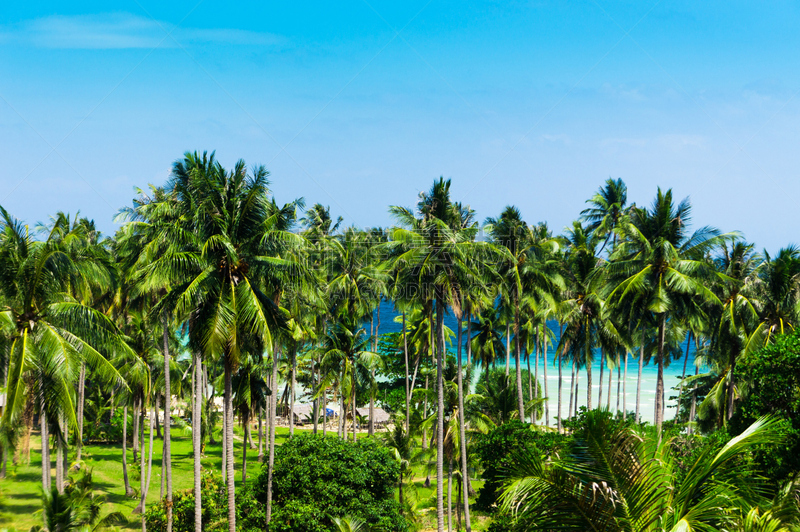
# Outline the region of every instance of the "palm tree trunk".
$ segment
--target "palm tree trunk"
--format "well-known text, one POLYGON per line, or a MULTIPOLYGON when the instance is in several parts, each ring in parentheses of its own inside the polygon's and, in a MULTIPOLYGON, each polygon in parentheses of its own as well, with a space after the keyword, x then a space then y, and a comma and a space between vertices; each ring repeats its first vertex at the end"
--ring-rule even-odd
POLYGON ((436 295, 436 305, 437 309, 436 320, 436 326, 437 354, 436 358, 437 372, 437 431, 436 435, 437 445, 436 471, 437 477, 436 497, 437 513, 437 532, 443 532, 444 528, 443 486, 444 482, 443 460, 444 448, 444 395, 443 372, 444 344, 444 333, 443 329, 444 307, 443 295, 440 288, 436 295))
MULTIPOLYGON (((323 437, 327 437, 327 426, 328 422, 327 405, 327 401, 326 390, 327 389, 323 388, 322 393, 322 410, 323 422, 322 426, 323 430, 323 437)), ((320 375, 320 381, 322 380, 320 375)))
POLYGON ((463 376, 461 356, 462 339, 461 336, 463 327, 462 316, 459 314, 458 337, 457 360, 457 371, 459 430, 460 452, 461 455, 463 492, 468 495, 464 499, 464 504, 466 531, 471 532, 471 526, 469 510, 468 488, 467 487, 469 475, 466 465, 467 453, 467 442, 465 432, 464 393, 463 376))
MULTIPOLYGON (((538 371, 539 363, 539 348, 540 350, 539 336, 538 327, 535 339, 536 347, 535 351, 534 374, 534 387, 532 395, 531 393, 531 398, 539 399, 538 371)), ((535 422, 538 421, 538 409, 533 409, 533 417, 535 422)))
POLYGON ((468 302, 467 307, 467 339, 466 343, 467 347, 467 366, 471 365, 472 352, 471 343, 471 324, 472 326, 471 317, 471 306, 468 302))
MULTIPOLYGON (((589 342, 586 345, 586 351, 585 358, 587 377, 587 411, 592 411, 592 386, 593 382, 592 375, 592 363, 591 356, 592 358, 591 348, 589 342)), ((577 409, 577 399, 576 401, 576 411, 577 409)), ((602 370, 602 364, 601 367, 602 370)))
POLYGON ((579 383, 579 379, 580 375, 579 372, 579 368, 576 363, 574 382, 575 380, 575 398, 574 405, 573 416, 577 416, 578 409, 579 409, 578 405, 579 383))
POLYGON ((642 378, 644 358, 644 337, 642 337, 641 344, 639 348, 638 375, 637 380, 636 403, 636 408, 635 413, 636 419, 636 423, 641 423, 640 409, 641 401, 641 394, 642 378))
POLYGON ((56 486, 59 493, 63 495, 64 491, 65 472, 64 463, 64 439, 66 434, 63 416, 59 415, 58 423, 59 427, 60 437, 56 438, 56 486))
POLYGON ((141 522, 142 532, 146 532, 146 523, 144 514, 143 497, 146 492, 146 466, 144 436, 144 419, 143 412, 145 407, 144 404, 144 398, 139 403, 142 411, 142 421, 140 429, 140 434, 136 436, 141 438, 140 467, 140 501, 136 508, 133 511, 134 514, 141 513, 142 515, 141 522))
MULTIPOLYGON (((691 422, 693 422, 696 414, 697 385, 696 379, 693 386, 691 406, 690 409, 689 418, 688 433, 691 435, 693 431, 691 422)), ((697 376, 699 372, 699 367, 695 360, 695 376, 697 376)), ((696 337, 695 341, 696 353, 699 347, 696 337)))
POLYGON ((561 414, 562 410, 562 398, 563 376, 563 371, 562 358, 560 354, 556 353, 555 357, 558 356, 558 389, 557 412, 557 429, 560 434, 562 430, 562 418, 561 414))
MULTIPOLYGON (((405 375, 405 415, 406 413, 405 428, 406 434, 408 434, 410 430, 410 378, 407 337, 406 332, 406 319, 405 308, 402 312, 402 331, 404 355, 405 375)), ((459 353, 461 343, 459 339, 459 353)))
POLYGON ((273 358, 271 382, 273 391, 271 396, 269 417, 271 421, 270 426, 268 448, 268 468, 267 491, 266 514, 266 524, 268 529, 271 521, 272 507, 272 496, 275 449, 275 432, 277 400, 277 393, 276 395, 278 372, 278 366, 280 354, 280 346, 276 345, 274 351, 273 358))
MULTIPOLYGON (((247 452, 248 448, 247 437, 243 441, 243 455, 242 478, 242 485, 246 487, 247 475, 247 452)), ((245 430, 246 433, 249 437, 250 429, 250 421, 249 410, 243 414, 243 418, 245 430)))
POLYGON ((258 415, 258 461, 261 462, 263 461, 263 408, 259 408, 258 415))
POLYGON ((686 372, 688 361, 689 349, 691 342, 692 331, 690 329, 687 335, 687 344, 682 374, 681 382, 679 388, 678 400, 676 410, 675 420, 677 421, 680 413, 680 408, 681 400, 683 389, 683 382, 686 377, 686 372))
POLYGON ((203 395, 204 391, 203 382, 203 366, 199 352, 193 352, 194 364, 196 373, 195 384, 192 419, 193 454, 194 492, 195 501, 194 510, 194 530, 198 530, 202 531, 202 497, 201 482, 202 478, 201 459, 201 448, 202 446, 201 435, 202 414, 201 409, 204 402, 203 395))
POLYGON ((516 297, 515 300, 515 322, 514 326, 515 340, 515 348, 514 352, 516 371, 516 381, 518 408, 519 421, 524 423, 524 401, 522 379, 520 353, 520 337, 519 332, 520 320, 519 303, 516 297))
MULTIPOLYGON (((527 345, 523 347, 523 351, 525 359, 527 364, 528 378, 529 398, 534 399, 533 379, 530 361, 530 355, 527 351, 527 345)), ((530 415, 531 424, 534 424, 536 420, 536 414, 535 409, 532 409, 530 415)))
POLYGON ((605 356, 602 348, 601 347, 600 370, 599 382, 598 405, 598 409, 602 408, 603 391, 603 387, 604 381, 603 382, 604 366, 604 360, 605 356))
MULTIPOLYGON (((735 376, 736 360, 735 352, 732 348, 730 352, 730 371, 729 384, 727 392, 727 404, 726 421, 731 419, 733 417, 734 409, 735 376)), ((688 359, 688 352, 687 357, 688 359)))
POLYGON ((316 394, 317 383, 315 382, 316 376, 315 361, 313 357, 311 359, 310 378, 311 376, 311 388, 314 393, 314 397, 312 403, 313 430, 313 434, 316 435, 318 432, 319 404, 319 400, 316 394))
MULTIPOLYGON (((372 389, 372 383, 370 383, 370 394, 369 417, 369 435, 374 436, 374 392, 372 389)), ((378 353, 378 343, 379 338, 378 333, 380 325, 380 299, 377 308, 377 320, 374 332, 374 347, 373 352, 378 353)), ((375 370, 372 368, 371 373, 372 380, 374 383, 375 375, 375 370)))
POLYGON ((613 369, 610 364, 608 359, 606 359, 606 363, 608 371, 608 386, 607 401, 606 410, 610 412, 611 396, 612 385, 613 375, 613 369))
POLYGON ((166 485, 166 497, 165 508, 167 524, 167 532, 172 532, 173 525, 172 494, 171 439, 171 394, 170 365, 168 315, 165 310, 162 317, 162 333, 164 364, 164 426, 163 449, 163 458, 162 465, 163 473, 162 480, 164 480, 166 485))
POLYGON ((352 417, 351 415, 352 423, 352 428, 353 442, 355 445, 357 438, 356 439, 357 417, 356 419, 357 411, 356 413, 357 406, 356 400, 357 396, 356 375, 356 369, 355 362, 353 362, 352 367, 352 417))
POLYGON ((226 451, 227 447, 227 434, 228 436, 227 427, 228 421, 225 409, 226 408, 226 404, 224 396, 224 389, 223 391, 223 409, 222 422, 221 445, 221 478, 223 483, 225 483, 227 478, 227 455, 226 451))
POLYGON ((572 364, 571 373, 570 389, 569 404, 567 414, 568 419, 572 417, 573 405, 573 390, 575 389, 576 381, 575 363, 573 360, 572 364))
POLYGON ((39 380, 40 396, 40 415, 41 441, 42 469, 42 484, 44 492, 49 492, 51 488, 51 465, 49 443, 49 429, 45 406, 42 382, 39 380))
POLYGON ((623 374, 622 383, 622 420, 625 421, 627 412, 627 399, 626 388, 627 374, 629 354, 626 348, 625 355, 624 370, 623 374))
POLYGON ((511 354, 510 337, 510 324, 507 324, 506 329, 506 352, 505 371, 505 375, 509 377, 510 359, 511 354))
POLYGON ((152 470, 152 464, 154 441, 154 423, 158 408, 158 395, 155 394, 153 405, 151 407, 149 425, 149 453, 146 475, 144 465, 144 430, 142 434, 143 439, 142 444, 141 461, 142 469, 141 473, 142 481, 141 485, 142 487, 140 500, 139 504, 133 513, 141 513, 142 517, 142 531, 146 532, 146 522, 145 518, 146 508, 146 500, 151 480, 152 470))
POLYGON ((233 369, 231 365, 230 355, 226 353, 224 357, 224 404, 223 415, 226 421, 225 431, 226 435, 224 452, 226 456, 225 464, 226 466, 226 473, 225 477, 227 489, 228 528, 230 532, 236 532, 236 521, 234 461, 233 423, 234 425, 232 398, 232 375, 233 369))
POLYGON ((126 497, 130 497, 133 495, 133 491, 130 485, 127 466, 127 436, 128 408, 126 403, 123 407, 123 437, 122 446, 123 456, 122 465, 125 494, 126 497))
POLYGON ((79 376, 78 387, 78 396, 76 418, 77 416, 77 425, 76 452, 76 460, 79 465, 82 460, 82 442, 84 419, 85 391, 86 366, 84 360, 82 362, 79 376))
POLYGON ((447 500, 447 524, 448 532, 452 532, 452 489, 453 467, 453 459, 450 455, 448 462, 448 477, 447 500))
POLYGON ((290 351, 290 355, 292 358, 292 365, 290 397, 291 409, 290 407, 289 423, 290 427, 289 436, 291 439, 294 435, 295 400, 296 371, 297 365, 297 355, 296 348, 293 347, 290 351))
POLYGON ((665 341, 666 315, 662 313, 659 320, 659 340, 658 347, 657 370, 656 395, 655 405, 656 409, 655 416, 655 421, 660 443, 662 427, 664 416, 664 391, 663 370, 664 366, 663 355, 663 350, 665 341))
MULTIPOLYGON (((621 388, 621 364, 617 363, 617 385, 616 404, 616 408, 615 408, 617 415, 620 410, 621 388)), ((627 357, 627 352, 626 355, 627 357)))
MULTIPOLYGON (((548 390, 547 367, 548 363, 547 358, 548 351, 547 342, 547 335, 543 335, 542 340, 543 368, 543 384, 544 404, 545 426, 549 426, 549 397, 548 390)), ((537 389, 538 387, 538 360, 537 362, 537 389)), ((546 320, 542 327, 547 327, 546 320)))

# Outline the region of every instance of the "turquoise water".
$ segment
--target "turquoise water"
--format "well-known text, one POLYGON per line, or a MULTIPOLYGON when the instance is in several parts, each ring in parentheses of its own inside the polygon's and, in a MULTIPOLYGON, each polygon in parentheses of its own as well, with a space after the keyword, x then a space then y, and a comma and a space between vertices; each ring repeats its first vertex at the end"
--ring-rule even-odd
MULTIPOLYGON (((539 383, 544 387, 544 376, 547 371, 547 396, 550 400, 549 407, 551 424, 555 423, 557 404, 558 380, 558 368, 553 365, 554 348, 550 347, 547 354, 547 367, 545 368, 544 356, 540 356, 538 367, 539 383)), ((652 422, 654 415, 654 402, 657 372, 657 367, 653 364, 644 364, 642 375, 640 412, 643 420, 652 422)), ((666 418, 671 419, 675 414, 675 402, 668 399, 678 392, 671 389, 679 385, 683 371, 684 357, 671 361, 664 368, 665 395, 667 400, 666 418)), ((636 407, 636 391, 638 367, 638 353, 629 354, 624 401, 627 411, 634 411, 636 407)), ((403 326, 393 320, 398 314, 391 303, 385 301, 381 304, 379 333, 401 332, 403 326)), ((562 416, 566 416, 569 400, 571 368, 564 365, 563 370, 562 395, 562 416)), ((600 387, 599 351, 596 351, 594 365, 592 369, 593 381, 592 404, 597 407, 600 387)), ((586 369, 578 371, 578 405, 585 405, 587 376, 586 369)), ((616 408, 617 396, 617 372, 614 368, 612 379, 611 406, 612 410, 616 408)), ((605 367, 603 379, 602 407, 607 404, 608 394, 608 371, 605 367)), ((695 372, 694 362, 695 347, 690 345, 687 368, 687 376, 695 372)), ((445 316, 445 325, 453 331, 457 331, 458 323, 452 313, 445 316)), ((557 345, 559 338, 558 322, 552 321, 548 323, 555 336, 554 345, 557 345)), ((462 358, 466 363, 466 333, 463 338, 462 358)), ((531 369, 536 373, 536 365, 531 357, 531 369)), ((686 354, 686 344, 682 348, 682 352, 686 354)), ((514 362, 512 356, 510 361, 512 370, 514 362)), ((498 361, 499 368, 505 361, 498 361)), ((523 362, 523 369, 528 365, 523 362)), ((455 351, 455 345, 450 349, 455 351)))

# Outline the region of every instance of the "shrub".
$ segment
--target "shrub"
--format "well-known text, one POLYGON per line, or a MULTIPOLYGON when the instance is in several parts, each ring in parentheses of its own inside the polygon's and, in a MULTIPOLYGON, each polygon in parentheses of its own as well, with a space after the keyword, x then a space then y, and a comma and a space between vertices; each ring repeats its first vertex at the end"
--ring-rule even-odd
POLYGON ((503 478, 506 470, 514 464, 515 457, 521 455, 520 451, 531 447, 535 448, 544 455, 549 455, 565 447, 569 441, 571 437, 552 432, 533 431, 531 425, 514 420, 499 426, 485 435, 480 435, 474 445, 474 451, 481 461, 484 468, 483 476, 484 484, 479 490, 475 505, 478 510, 493 511, 498 498, 502 490, 503 478))
MULTIPOLYGON (((227 500, 224 486, 219 475, 210 471, 203 471, 201 479, 202 513, 203 531, 212 532, 227 530, 227 500)), ((194 514, 195 502, 193 489, 178 491, 173 494, 173 532, 194 532, 194 514)), ((163 500, 158 503, 148 507, 146 514, 146 522, 148 531, 166 532, 167 528, 165 505, 165 501, 163 500)))
MULTIPOLYGON (((270 532, 320 532, 334 530, 331 517, 349 516, 363 519, 372 529, 384 531, 406 531, 408 527, 400 512, 400 507, 393 497, 400 467, 389 451, 371 439, 360 440, 355 444, 335 438, 310 435, 296 436, 276 449, 273 483, 273 511, 270 532)), ((254 497, 262 504, 266 503, 267 481, 267 467, 263 466, 254 486, 254 497)))
POLYGON ((800 409, 800 330, 790 334, 778 336, 775 342, 744 358, 738 365, 735 373, 737 385, 743 393, 733 417, 729 424, 729 432, 734 436, 739 434, 758 418, 769 413, 783 418, 780 428, 785 441, 779 446, 760 447, 752 454, 756 467, 777 485, 788 479, 800 470, 800 417, 797 413, 800 409))

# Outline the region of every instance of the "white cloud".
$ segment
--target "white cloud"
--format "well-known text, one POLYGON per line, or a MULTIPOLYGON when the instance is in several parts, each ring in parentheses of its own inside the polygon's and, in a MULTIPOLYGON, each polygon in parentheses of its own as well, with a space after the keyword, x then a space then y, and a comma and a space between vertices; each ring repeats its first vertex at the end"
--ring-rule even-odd
POLYGON ((56 15, 22 22, 14 25, 0 26, 0 42, 14 43, 45 48, 78 49, 118 49, 168 47, 177 47, 176 41, 181 44, 202 43, 260 46, 275 46, 284 43, 284 38, 273 34, 236 29, 192 28, 176 27, 172 24, 126 13, 113 13, 109 14, 66 16, 56 15), (168 36, 169 31, 174 40, 168 36))

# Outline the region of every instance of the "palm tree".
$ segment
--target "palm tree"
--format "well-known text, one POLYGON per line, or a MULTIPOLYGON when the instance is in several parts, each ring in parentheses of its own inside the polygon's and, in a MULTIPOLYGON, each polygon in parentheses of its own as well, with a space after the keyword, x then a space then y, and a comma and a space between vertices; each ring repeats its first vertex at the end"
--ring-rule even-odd
MULTIPOLYGON (((788 505, 780 501, 771 504, 758 494, 763 480, 739 459, 758 446, 775 444, 779 441, 777 420, 760 419, 738 437, 731 440, 717 452, 704 452, 693 462, 680 485, 675 483, 676 463, 672 458, 672 441, 656 442, 652 435, 639 434, 628 428, 616 429, 606 413, 594 412, 588 416, 584 434, 578 436, 576 451, 565 457, 546 462, 534 449, 517 458, 502 499, 502 506, 515 517, 515 530, 594 530, 617 531, 710 530, 741 530, 745 520, 775 519, 778 525, 796 525, 797 511, 793 499, 788 505), (787 513, 769 511, 792 507, 787 513), (740 511, 731 511, 733 505, 740 511)), ((755 528, 759 530, 776 530, 776 528, 755 528)))
MULTIPOLYGON (((110 281, 109 273, 97 263, 95 255, 85 252, 85 246, 72 246, 70 240, 75 237, 68 225, 58 222, 52 225, 42 241, 35 240, 27 228, 0 206, 0 290, 3 294, 5 307, 0 312, 0 321, 12 326, 14 331, 9 349, 10 360, 7 384, 7 402, 2 419, 4 433, 16 426, 30 394, 38 396, 42 435, 42 487, 48 492, 51 486, 48 434, 52 422, 60 456, 64 451, 67 426, 76 427, 73 377, 84 360, 102 382, 123 384, 121 375, 102 353, 125 348, 112 321, 103 314, 75 297, 91 287, 107 285, 110 281)), ((62 460, 57 460, 57 490, 63 492, 64 469, 62 460)))
POLYGON ((601 253, 608 243, 610 238, 613 238, 612 253, 616 245, 616 231, 626 214, 627 194, 627 187, 621 178, 615 179, 608 178, 603 187, 599 188, 593 197, 587 201, 591 206, 581 212, 582 220, 588 222, 587 231, 592 233, 601 238, 606 237, 597 254, 601 253))
POLYGON ((477 320, 472 322, 472 328, 475 332, 474 336, 468 340, 471 344, 473 356, 477 364, 483 366, 483 371, 488 372, 489 368, 498 358, 502 358, 505 353, 505 345, 503 341, 503 333, 499 326, 500 319, 498 316, 497 310, 493 308, 484 312, 477 316, 477 320))
POLYGON ((238 367, 243 352, 265 352, 273 346, 273 332, 286 325, 285 312, 280 309, 280 296, 273 279, 286 278, 296 264, 279 253, 297 240, 287 234, 281 224, 280 210, 268 198, 268 171, 258 165, 248 174, 244 161, 240 161, 228 172, 211 157, 187 153, 184 159, 175 163, 170 183, 170 202, 162 202, 162 208, 172 207, 178 211, 187 224, 161 228, 158 236, 165 251, 142 269, 142 290, 166 289, 167 293, 156 308, 160 311, 174 309, 177 315, 189 317, 189 342, 193 349, 201 350, 208 361, 220 357, 223 367, 225 432, 224 445, 228 506, 228 528, 235 531, 236 517, 233 450, 232 376, 238 367), (199 249, 172 248, 166 239, 174 230, 191 230, 200 244, 199 249))
POLYGON ((635 208, 630 209, 629 222, 620 226, 620 233, 623 238, 615 252, 609 270, 613 279, 610 284, 614 287, 608 298, 614 305, 635 300, 641 302, 641 306, 654 315, 658 331, 657 376, 655 406, 655 423, 660 433, 664 417, 664 384, 663 379, 665 335, 668 316, 676 314, 687 299, 697 299, 719 304, 719 300, 706 284, 717 276, 705 258, 712 249, 736 235, 732 234, 723 235, 711 227, 704 227, 690 234, 688 228, 691 218, 691 205, 687 198, 676 206, 673 202, 672 190, 663 191, 659 188, 651 209, 635 208))
POLYGON ((410 209, 394 206, 389 210, 401 225, 391 232, 392 241, 389 249, 403 249, 402 253, 396 253, 395 265, 412 271, 420 287, 430 286, 432 293, 428 300, 434 302, 436 310, 437 386, 438 393, 437 416, 437 527, 439 532, 444 531, 443 476, 444 396, 442 373, 444 355, 444 314, 448 306, 455 308, 460 306, 461 300, 458 280, 467 277, 466 249, 473 240, 477 230, 473 210, 450 200, 450 181, 439 178, 427 193, 421 193, 417 207, 418 219, 410 209))
POLYGON ((603 261, 596 256, 596 239, 586 231, 580 222, 574 222, 572 229, 567 232, 570 246, 566 259, 567 288, 565 292, 565 306, 569 309, 563 317, 566 327, 560 339, 558 350, 564 354, 569 353, 571 359, 577 368, 585 367, 587 374, 587 409, 592 410, 592 368, 595 347, 599 347, 601 334, 604 325, 603 310, 604 302, 599 291, 603 281, 602 274, 603 261))
MULTIPOLYGON (((322 352, 321 363, 322 367, 328 371, 328 382, 332 381, 334 376, 338 377, 341 388, 342 408, 340 414, 343 420, 346 415, 347 401, 349 401, 352 418, 353 442, 356 443, 356 393, 359 380, 371 386, 371 370, 381 366, 382 362, 380 356, 370 350, 372 341, 357 321, 352 318, 341 317, 329 328, 320 348, 322 352)), ((347 439, 346 432, 343 439, 347 439)))

